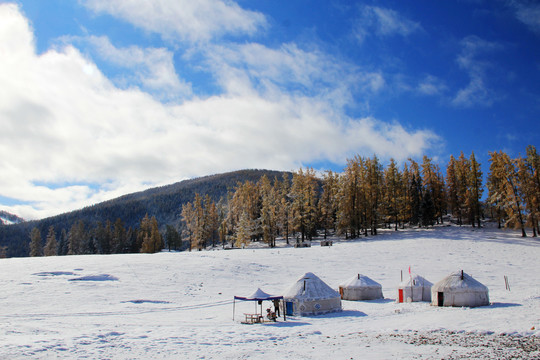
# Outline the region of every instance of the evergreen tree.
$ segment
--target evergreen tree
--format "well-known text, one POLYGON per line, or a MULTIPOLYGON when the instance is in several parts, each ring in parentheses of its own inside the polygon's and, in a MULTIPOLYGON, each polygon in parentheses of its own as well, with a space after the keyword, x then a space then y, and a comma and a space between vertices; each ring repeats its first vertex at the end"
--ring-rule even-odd
POLYGON ((31 232, 30 237, 31 240, 29 245, 30 249, 30 255, 31 257, 35 257, 42 256, 42 242, 41 233, 37 227, 34 227, 31 232))
POLYGON ((275 240, 278 232, 277 221, 277 217, 276 190, 266 175, 264 175, 259 181, 258 186, 262 204, 260 214, 260 222, 262 229, 262 235, 263 241, 271 247, 275 247, 275 240))
POLYGON ((219 224, 220 226, 219 216, 217 208, 215 202, 211 200, 210 195, 206 194, 204 202, 204 213, 205 217, 204 221, 205 239, 205 246, 207 240, 211 240, 212 247, 215 247, 218 236, 219 224))
POLYGON ((232 197, 229 209, 229 217, 228 221, 233 238, 237 236, 234 235, 237 231, 236 227, 239 226, 240 217, 244 217, 243 231, 247 231, 248 233, 249 239, 253 241, 258 240, 262 237, 262 228, 260 222, 261 200, 258 186, 250 181, 246 181, 246 182, 238 184, 232 197))
POLYGON ((367 205, 366 207, 367 213, 365 230, 369 227, 371 235, 377 235, 377 229, 380 216, 381 196, 383 180, 383 171, 382 166, 376 156, 370 159, 367 159, 366 163, 367 171, 366 194, 367 205))
POLYGON ((530 201, 530 210, 533 215, 531 217, 531 226, 536 229, 537 235, 540 235, 540 227, 539 223, 540 219, 540 155, 538 154, 535 146, 530 145, 526 147, 525 170, 528 174, 530 180, 528 190, 530 201))
POLYGON ((468 182, 467 200, 466 202, 468 205, 470 216, 470 222, 474 228, 475 221, 480 228, 481 224, 481 205, 480 200, 483 193, 482 180, 482 172, 480 168, 480 164, 476 160, 473 152, 472 151, 469 161, 470 166, 470 170, 467 178, 468 182))
POLYGON ((538 237, 538 221, 540 213, 539 210, 540 206, 539 202, 540 192, 538 169, 537 167, 540 162, 540 158, 536 152, 536 149, 532 146, 527 146, 527 157, 525 158, 519 157, 516 162, 518 170, 519 183, 525 204, 527 217, 527 225, 531 227, 533 232, 533 237, 538 237))
POLYGON ((469 208, 467 205, 467 193, 468 189, 470 168, 470 162, 465 157, 462 151, 458 159, 456 171, 457 181, 457 193, 458 215, 458 224, 461 225, 464 223, 463 218, 469 218, 470 214, 469 208))
POLYGON ((181 237, 179 233, 174 227, 170 225, 166 225, 166 227, 165 240, 169 251, 174 250, 178 250, 182 248, 182 242, 181 237))
POLYGON ((422 200, 423 196, 422 191, 421 180, 417 179, 416 175, 413 173, 410 187, 411 201, 411 207, 412 211, 410 221, 410 225, 419 225, 421 220, 422 204, 422 200))
POLYGON ((196 192, 195 197, 193 204, 194 216, 195 223, 193 231, 193 235, 194 245, 199 251, 206 247, 205 230, 205 215, 202 197, 196 192))
POLYGON ((338 175, 331 171, 326 171, 323 178, 322 193, 319 202, 319 213, 321 217, 321 224, 324 230, 324 239, 326 239, 330 229, 335 230, 337 211, 336 199, 338 190, 338 175))
POLYGON ((251 231, 251 222, 248 215, 245 210, 241 215, 238 223, 235 238, 235 247, 244 247, 249 241, 251 237, 250 235, 251 231))
POLYGON ((123 221, 118 217, 114 224, 113 231, 111 239, 111 253, 124 253, 128 252, 127 243, 127 233, 123 221))
POLYGON ((155 217, 149 218, 147 213, 141 221, 139 231, 138 238, 142 240, 142 243, 140 251, 142 253, 155 253, 161 251, 163 248, 163 239, 160 233, 157 221, 155 217))
POLYGON ((506 226, 511 226, 522 229, 522 237, 526 237, 524 217, 523 216, 523 194, 519 182, 519 177, 514 163, 506 153, 501 152, 490 152, 490 174, 488 178, 489 198, 489 202, 494 203, 499 202, 506 213, 507 217, 506 226))
POLYGON ((62 229, 60 236, 58 247, 58 255, 67 255, 68 253, 68 237, 66 229, 62 229))
POLYGON ((411 223, 412 215, 413 211, 412 210, 412 175, 406 162, 403 167, 402 176, 401 190, 402 196, 402 200, 401 204, 399 208, 399 216, 402 221, 402 227, 403 229, 406 223, 411 223))
POLYGON ((411 210, 410 225, 417 225, 421 226, 421 211, 423 195, 423 182, 420 170, 418 163, 411 159, 409 159, 410 167, 410 174, 411 178, 410 185, 410 204, 411 210))
POLYGON ((432 198, 431 191, 425 191, 422 197, 422 200, 420 208, 420 213, 421 225, 425 227, 432 226, 434 225, 435 213, 435 207, 432 198))
POLYGON ((82 220, 80 220, 73 224, 68 233, 68 254, 71 255, 86 254, 90 253, 89 238, 86 233, 85 226, 82 220))
POLYGON ((274 187, 276 188, 276 192, 277 212, 276 216, 277 216, 276 222, 278 233, 285 238, 287 245, 289 244, 290 212, 291 205, 290 204, 290 183, 288 174, 284 173, 281 182, 276 178, 274 182, 274 187))
POLYGON ((446 179, 448 198, 448 204, 450 211, 452 215, 457 216, 458 212, 460 211, 460 207, 458 199, 458 189, 457 166, 457 162, 453 155, 451 155, 446 171, 446 179))
MULTIPOLYGON (((428 205, 433 208, 428 213, 432 215, 432 219, 423 218, 422 221, 431 224, 435 222, 439 223, 439 219, 442 223, 443 209, 445 206, 445 193, 444 188, 445 186, 443 178, 438 165, 433 164, 432 160, 428 157, 424 155, 422 165, 423 187, 423 196, 425 197, 428 192, 430 197, 422 205, 428 205)), ((425 210, 423 215, 426 216, 425 210)))
POLYGON ((188 237, 189 246, 188 248, 190 252, 193 247, 193 236, 196 227, 196 223, 195 219, 196 215, 192 204, 189 202, 183 205, 181 214, 182 220, 185 225, 185 233, 184 237, 188 237))
POLYGON ((345 234, 345 238, 356 238, 360 233, 362 222, 361 195, 361 169, 362 159, 358 156, 353 159, 347 159, 347 165, 343 173, 339 178, 338 200, 337 219, 337 227, 340 234, 345 234))
POLYGON ((399 210, 403 203, 402 184, 402 176, 393 158, 392 158, 389 165, 384 172, 384 195, 385 213, 389 222, 394 222, 394 230, 398 231, 399 215, 399 210))
POLYGON ((56 256, 58 252, 58 250, 57 252, 58 244, 56 239, 56 235, 54 230, 54 226, 51 225, 49 228, 47 237, 46 238, 46 244, 44 248, 44 255, 47 256, 56 256))
POLYGON ((304 171, 301 169, 293 175, 293 183, 291 189, 293 220, 293 228, 301 233, 301 242, 304 242, 306 238, 311 240, 316 230, 317 192, 316 188, 317 184, 314 170, 309 168, 304 171))

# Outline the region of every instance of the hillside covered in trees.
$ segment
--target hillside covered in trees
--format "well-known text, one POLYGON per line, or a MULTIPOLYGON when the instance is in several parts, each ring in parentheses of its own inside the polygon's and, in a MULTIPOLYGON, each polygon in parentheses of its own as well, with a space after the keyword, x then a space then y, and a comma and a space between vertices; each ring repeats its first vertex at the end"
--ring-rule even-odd
POLYGON ((234 191, 228 194, 226 202, 214 203, 208 198, 197 194, 194 201, 183 205, 182 218, 184 225, 183 238, 189 241, 189 248, 203 249, 218 243, 239 247, 253 241, 263 241, 273 248, 277 237, 282 237, 287 242, 304 243, 320 233, 325 239, 329 232, 348 238, 375 235, 380 227, 397 229, 407 226, 418 226, 425 227, 443 223, 445 218, 450 218, 458 224, 481 226, 484 218, 497 219, 499 227, 520 228, 526 237, 525 227, 532 227, 532 236, 538 236, 540 177, 538 172, 540 159, 534 147, 528 146, 526 156, 513 159, 503 152, 490 152, 490 166, 485 187, 483 183, 483 172, 473 153, 467 158, 462 152, 458 158, 451 156, 444 176, 439 166, 425 155, 421 164, 409 159, 400 169, 392 158, 386 167, 381 164, 377 157, 367 158, 356 156, 348 161, 342 173, 327 171, 319 178, 313 169, 301 169, 293 174, 292 181, 288 177, 271 179, 263 175, 258 183, 247 181, 237 186, 234 191), (488 191, 486 199, 482 201, 486 187, 488 191))
MULTIPOLYGON (((180 213, 183 204, 194 199, 196 193, 207 194, 216 201, 225 196, 230 189, 234 189, 238 182, 250 181, 257 182, 262 175, 272 176, 282 176, 282 172, 263 170, 243 170, 182 181, 177 183, 127 195, 75 211, 36 221, 30 221, 16 225, 0 226, 0 256, 28 256, 30 252, 30 235, 33 228, 37 228, 42 238, 42 245, 45 246, 45 239, 52 225, 59 246, 58 254, 67 254, 67 238, 71 230, 75 230, 74 225, 78 226, 80 235, 85 238, 85 243, 89 243, 91 238, 103 228, 114 228, 115 223, 121 234, 120 226, 132 239, 136 236, 131 234, 136 232, 146 214, 155 217, 159 225, 160 231, 164 233, 167 225, 179 229, 181 225, 180 213)), ((136 244, 131 244, 136 248, 125 247, 122 251, 140 251, 136 244)), ((89 245, 85 252, 96 252, 100 250, 89 245)))
POLYGON ((377 229, 386 228, 400 229, 409 226, 429 227, 451 218, 458 224, 481 226, 485 218, 495 219, 500 227, 520 228, 523 236, 527 236, 526 227, 532 228, 532 236, 537 236, 540 213, 540 158, 534 146, 527 146, 525 157, 511 158, 502 151, 491 153, 486 185, 481 166, 473 153, 467 157, 462 153, 456 158, 451 155, 444 172, 426 155, 420 163, 410 159, 400 167, 391 159, 385 167, 376 156, 369 158, 358 156, 348 160, 342 173, 327 171, 320 176, 312 169, 300 169, 293 174, 271 171, 247 170, 191 180, 126 196, 74 212, 40 221, 0 228, 0 238, 4 256, 26 256, 136 252, 158 252, 164 247, 179 250, 201 250, 214 246, 240 247, 257 240, 274 247, 277 238, 282 238, 288 243, 306 243, 319 233, 325 238, 330 233, 350 238, 377 234, 377 229))

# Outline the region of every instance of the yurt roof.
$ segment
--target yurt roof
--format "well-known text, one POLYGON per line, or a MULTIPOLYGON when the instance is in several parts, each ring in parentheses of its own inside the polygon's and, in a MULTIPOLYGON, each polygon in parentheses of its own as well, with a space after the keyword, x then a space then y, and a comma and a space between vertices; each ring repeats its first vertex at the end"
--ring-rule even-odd
POLYGON ((311 272, 308 272, 301 277, 284 292, 283 296, 286 298, 318 299, 324 299, 340 297, 340 294, 325 283, 321 279, 311 272))
POLYGON ((420 275, 415 274, 411 277, 405 278, 399 285, 400 287, 404 287, 406 286, 410 287, 411 285, 414 287, 430 286, 434 285, 429 281, 420 275))
POLYGON ((446 277, 436 283, 432 287, 432 291, 450 290, 450 291, 454 290, 483 291, 488 291, 487 287, 466 273, 465 273, 460 270, 452 273, 446 277))
POLYGON ((348 280, 340 284, 339 286, 343 288, 381 288, 381 284, 364 275, 360 274, 357 274, 348 280))

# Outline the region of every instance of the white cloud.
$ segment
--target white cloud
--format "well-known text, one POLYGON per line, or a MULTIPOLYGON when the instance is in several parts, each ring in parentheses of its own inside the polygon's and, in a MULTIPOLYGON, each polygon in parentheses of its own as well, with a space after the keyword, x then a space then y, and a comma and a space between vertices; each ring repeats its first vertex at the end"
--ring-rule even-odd
POLYGON ((534 33, 540 34, 540 4, 536 2, 527 1, 519 0, 510 1, 510 5, 514 7, 516 16, 518 20, 519 20, 529 27, 534 33))
POLYGON ((462 50, 456 60, 460 68, 467 72, 470 80, 468 85, 458 91, 452 102, 453 105, 464 107, 469 107, 477 105, 486 106, 490 106, 496 98, 495 92, 486 85, 486 74, 488 70, 492 65, 489 61, 480 59, 481 55, 487 54, 502 48, 500 44, 493 42, 486 41, 476 36, 468 36, 461 41, 462 50))
MULTIPOLYGON (((165 184, 191 177, 245 168, 264 168, 290 170, 312 161, 327 160, 340 163, 352 154, 359 153, 400 159, 421 154, 439 139, 430 131, 406 130, 398 124, 388 124, 373 118, 351 119, 344 114, 343 109, 349 90, 339 85, 339 68, 322 54, 303 51, 292 45, 273 50, 251 44, 237 47, 230 55, 222 48, 223 61, 209 60, 224 89, 222 94, 206 98, 192 97, 180 104, 164 104, 138 88, 118 89, 94 63, 73 46, 52 49, 42 54, 36 54, 31 27, 16 6, 0 4, 0 135, 0 196, 11 197, 26 204, 6 208, 26 218, 42 217, 82 207, 150 186, 165 184), (311 93, 284 91, 281 85, 290 83, 308 87, 322 83, 321 90, 311 93), (259 88, 256 82, 267 82, 279 85, 259 88), (280 65, 272 68, 272 59, 280 65)), ((120 57, 132 54, 134 64, 145 63, 149 53, 136 48, 118 49, 102 39, 105 53, 120 57)), ((384 83, 382 75, 358 72, 349 75, 365 79, 367 91, 377 91, 384 83)))
POLYGON ((335 104, 340 106, 351 100, 351 92, 355 90, 367 95, 379 92, 385 85, 384 76, 379 72, 363 71, 353 64, 344 62, 320 51, 314 50, 308 51, 301 49, 295 44, 284 44, 275 50, 256 43, 246 44, 233 44, 208 46, 206 52, 209 67, 220 81, 221 86, 232 93, 245 92, 251 92, 255 89, 266 94, 274 92, 280 93, 284 90, 294 94, 308 95, 314 97, 324 97, 325 101, 331 101, 335 104))
POLYGON ((416 89, 420 94, 432 96, 436 95, 440 95, 446 91, 447 87, 444 82, 440 79, 436 77, 431 75, 427 75, 420 81, 416 89))
POLYGON ((235 2, 218 0, 156 0, 148 1, 126 0, 119 1, 103 0, 80 0, 86 7, 98 13, 106 13, 122 19, 145 30, 157 33, 169 40, 207 41, 228 34, 253 34, 261 28, 266 26, 266 19, 262 14, 240 8, 235 2))
POLYGON ((124 48, 116 48, 106 36, 90 36, 81 40, 90 43, 95 49, 100 57, 118 67, 126 68, 130 70, 132 75, 122 81, 129 84, 140 84, 144 89, 156 94, 161 98, 166 100, 170 99, 183 98, 192 95, 191 85, 180 80, 174 66, 173 57, 173 53, 167 49, 163 48, 143 48, 136 46, 132 46, 124 48))
POLYGON ((379 37, 398 35, 405 37, 422 29, 421 25, 417 22, 408 19, 401 14, 394 10, 375 6, 363 5, 360 10, 360 15, 355 24, 354 33, 359 42, 363 42, 366 37, 370 35, 375 35, 379 37))

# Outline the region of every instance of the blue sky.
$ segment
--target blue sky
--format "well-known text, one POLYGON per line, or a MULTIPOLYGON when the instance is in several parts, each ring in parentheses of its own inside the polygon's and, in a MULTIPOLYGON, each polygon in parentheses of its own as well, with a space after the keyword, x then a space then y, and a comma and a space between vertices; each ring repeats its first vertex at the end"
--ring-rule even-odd
POLYGON ((117 1, 99 0, 0 1, 0 129, 0 208, 30 219, 52 215, 109 199, 123 194, 194 177, 246 168, 294 170, 301 166, 340 171, 352 155, 377 156, 386 164, 391 157, 401 162, 429 155, 444 169, 449 156, 474 152, 487 173, 489 151, 503 150, 517 157, 529 143, 538 147, 540 95, 540 5, 534 1, 517 0, 407 1, 311 1, 133 0, 117 1))

